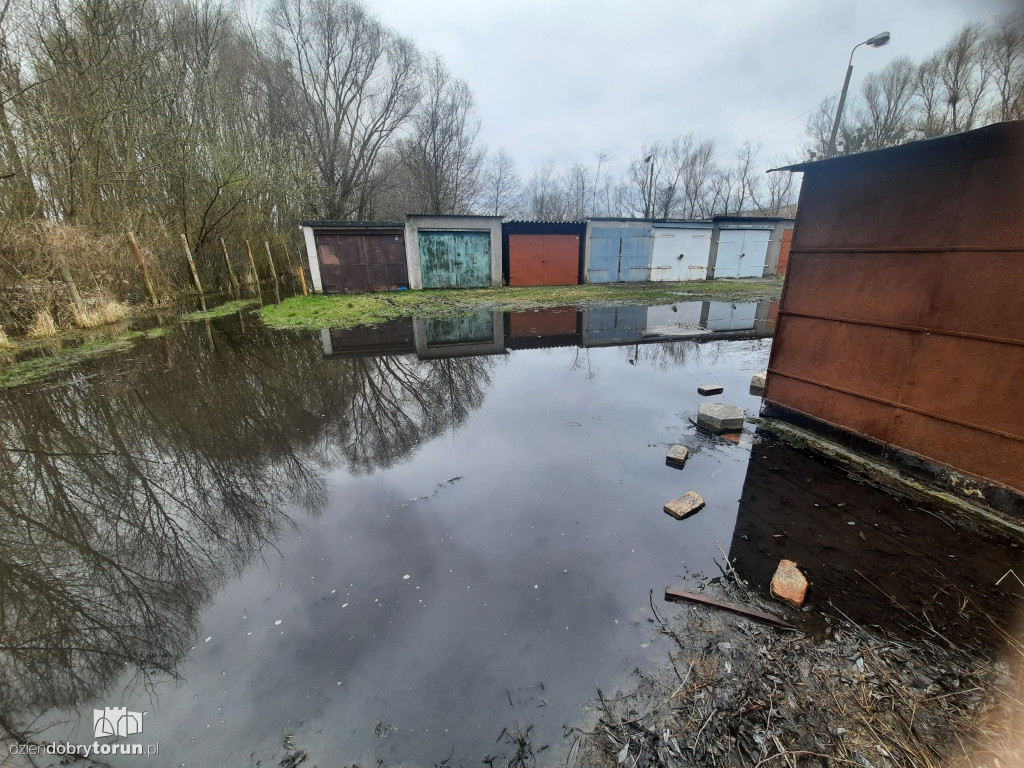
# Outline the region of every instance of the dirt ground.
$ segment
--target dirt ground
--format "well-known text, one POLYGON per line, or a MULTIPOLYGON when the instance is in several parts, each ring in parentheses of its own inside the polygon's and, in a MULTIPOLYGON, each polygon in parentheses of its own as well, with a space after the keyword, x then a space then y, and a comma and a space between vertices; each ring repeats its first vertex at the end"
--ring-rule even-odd
MULTIPOLYGON (((887 768, 894 766, 1001 768, 1024 765, 1022 664, 1024 645, 1010 642, 1005 658, 996 658, 981 650, 942 642, 939 638, 902 640, 835 616, 822 636, 781 630, 701 606, 691 606, 671 620, 653 605, 664 632, 678 645, 667 668, 654 676, 636 672, 636 688, 613 697, 600 693, 593 709, 594 721, 589 731, 579 731, 569 764, 579 766, 790 766, 887 768)), ((748 605, 780 611, 724 584, 717 590, 729 599, 745 598, 748 605)))

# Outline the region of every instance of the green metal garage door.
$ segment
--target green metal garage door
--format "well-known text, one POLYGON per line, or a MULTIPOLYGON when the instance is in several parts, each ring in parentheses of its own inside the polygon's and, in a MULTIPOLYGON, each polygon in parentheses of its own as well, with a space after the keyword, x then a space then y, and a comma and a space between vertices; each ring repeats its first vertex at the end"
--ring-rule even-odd
POLYGON ((423 289, 488 287, 491 283, 491 264, 490 233, 485 231, 422 231, 418 232, 422 285, 423 289))

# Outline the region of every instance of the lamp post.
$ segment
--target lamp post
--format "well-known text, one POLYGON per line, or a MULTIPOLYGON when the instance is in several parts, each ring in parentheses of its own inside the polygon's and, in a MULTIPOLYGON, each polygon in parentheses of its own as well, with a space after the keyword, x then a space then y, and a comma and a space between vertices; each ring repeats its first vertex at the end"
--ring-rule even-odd
POLYGON ((837 135, 852 73, 852 60, 855 50, 862 45, 866 45, 876 48, 886 45, 890 39, 890 32, 884 31, 858 44, 852 49, 844 82, 834 118, 826 158, 835 156, 837 135))
POLYGON ((645 209, 644 218, 651 218, 653 214, 654 203, 653 198, 653 187, 654 165, 653 160, 654 154, 647 156, 644 160, 645 164, 649 164, 647 187, 647 193, 645 203, 645 209))

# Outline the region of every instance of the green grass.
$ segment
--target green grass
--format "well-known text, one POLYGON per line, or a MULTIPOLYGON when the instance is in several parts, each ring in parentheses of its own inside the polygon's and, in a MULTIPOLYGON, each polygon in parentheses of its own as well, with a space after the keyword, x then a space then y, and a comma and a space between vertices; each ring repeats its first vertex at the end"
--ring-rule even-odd
POLYGON ((720 300, 752 300, 778 297, 781 293, 782 280, 730 280, 686 283, 635 283, 511 288, 507 287, 479 289, 381 292, 335 296, 314 295, 286 299, 280 305, 266 305, 261 312, 262 320, 271 327, 286 329, 350 327, 375 324, 406 316, 438 316, 464 313, 483 306, 497 310, 518 310, 544 307, 625 304, 650 305, 709 299, 720 300))
POLYGON ((207 319, 212 319, 234 314, 256 304, 255 300, 241 299, 227 302, 207 311, 195 311, 182 316, 181 319, 184 322, 190 322, 207 319))
POLYGON ((159 327, 144 331, 129 331, 114 337, 88 339, 79 345, 68 347, 58 347, 45 354, 12 363, 0 356, 0 388, 12 388, 41 381, 86 360, 97 358, 110 353, 130 349, 138 341, 145 338, 157 338, 165 335, 169 332, 168 328, 159 327))

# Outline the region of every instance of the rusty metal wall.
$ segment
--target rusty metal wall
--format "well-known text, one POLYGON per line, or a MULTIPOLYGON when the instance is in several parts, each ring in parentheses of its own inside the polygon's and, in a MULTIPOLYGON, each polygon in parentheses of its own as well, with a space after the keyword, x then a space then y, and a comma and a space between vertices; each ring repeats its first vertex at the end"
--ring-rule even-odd
POLYGON ((816 421, 1024 493, 1024 312, 1021 304, 1024 270, 1024 124, 1013 123, 880 152, 795 167, 805 175, 765 392, 765 414, 795 412, 816 421))
POLYGON ((793 234, 793 229, 787 229, 782 232, 780 249, 778 262, 775 273, 779 276, 785 275, 788 266, 788 262, 792 244, 793 234))
POLYGON ((573 285, 578 283, 580 245, 581 239, 579 235, 569 234, 508 234, 509 286, 573 285))

